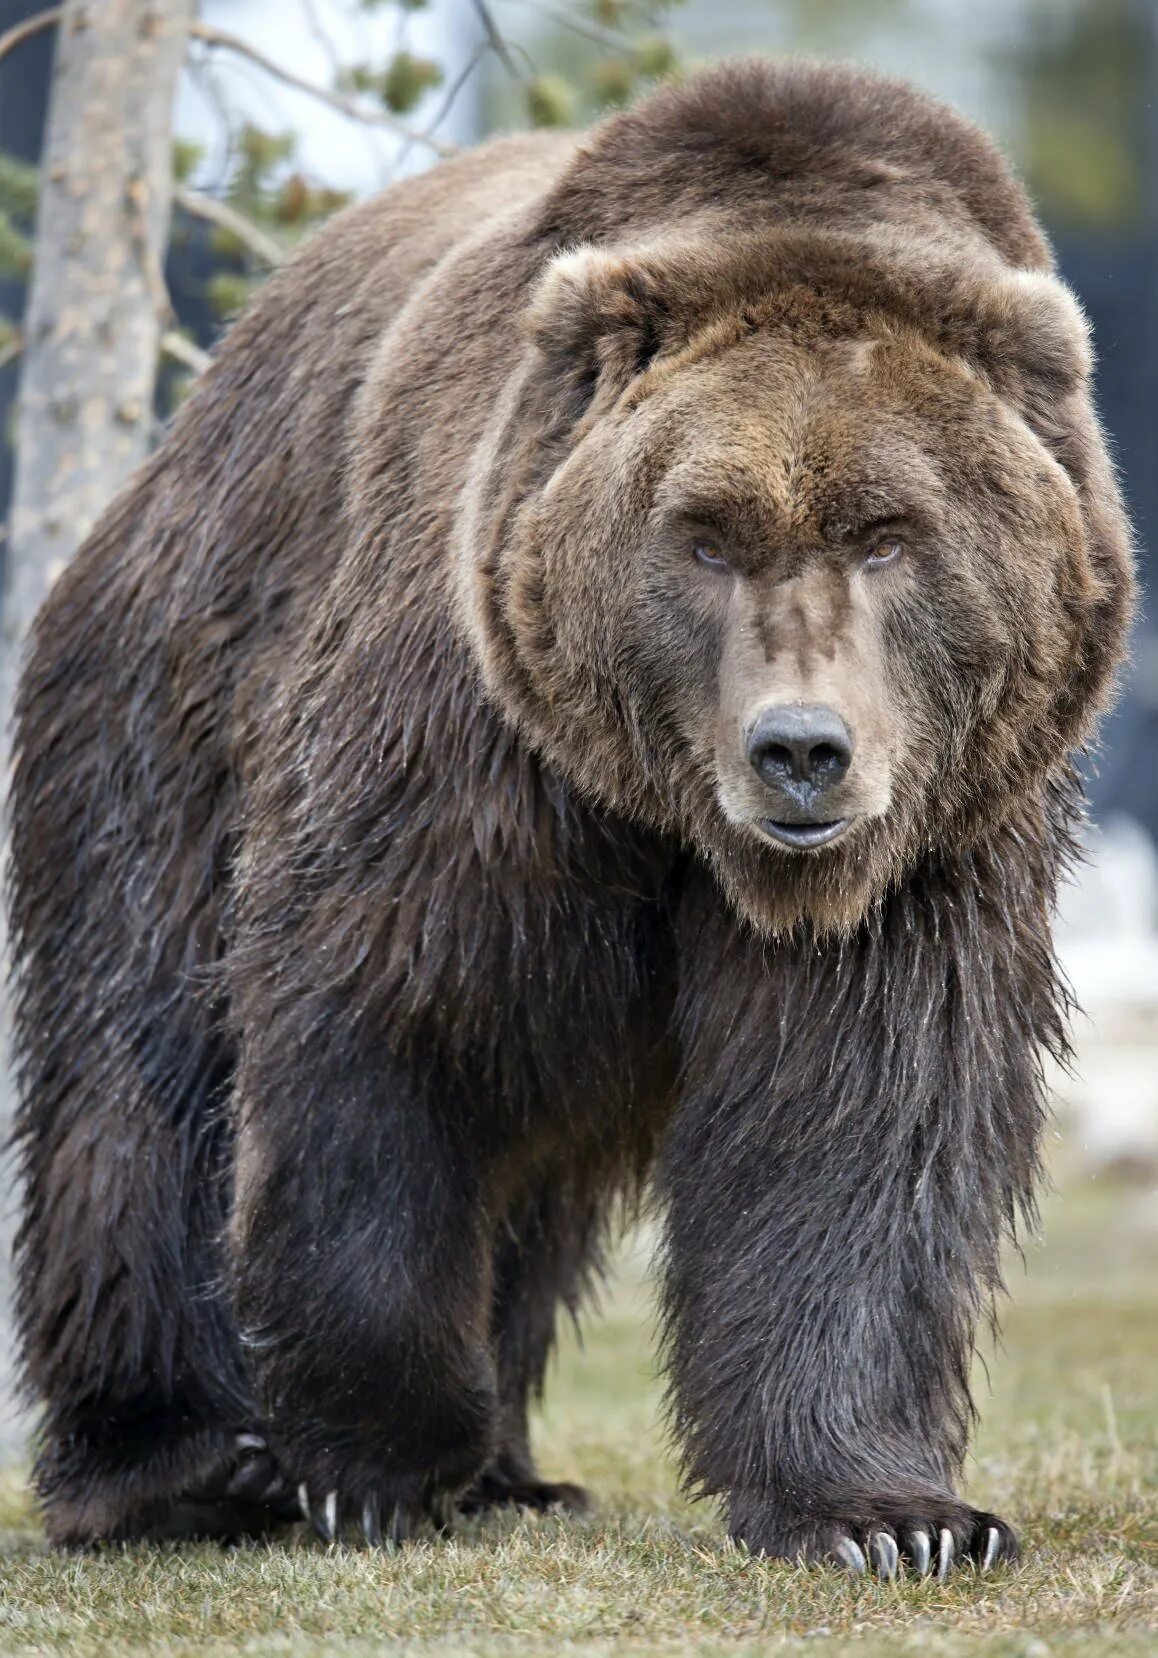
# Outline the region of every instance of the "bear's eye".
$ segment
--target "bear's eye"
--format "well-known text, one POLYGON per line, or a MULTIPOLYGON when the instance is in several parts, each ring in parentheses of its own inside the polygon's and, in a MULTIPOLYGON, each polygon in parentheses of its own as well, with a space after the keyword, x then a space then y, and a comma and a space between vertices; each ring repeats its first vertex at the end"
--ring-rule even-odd
POLYGON ((697 561, 708 568, 719 571, 726 571, 730 569, 729 562, 716 544, 705 540, 693 542, 693 554, 697 561))
POLYGON ((865 565, 871 568, 877 568, 895 562, 900 556, 903 550, 904 543, 896 538, 885 538, 875 544, 865 556, 865 565))

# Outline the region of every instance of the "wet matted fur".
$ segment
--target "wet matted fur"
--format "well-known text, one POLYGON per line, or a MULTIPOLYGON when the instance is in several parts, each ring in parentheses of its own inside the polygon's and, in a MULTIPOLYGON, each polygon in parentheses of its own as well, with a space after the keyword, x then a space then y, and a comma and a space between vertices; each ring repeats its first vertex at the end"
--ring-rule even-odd
POLYGON ((536 1474, 526 1432, 560 1308, 578 1305, 617 1195, 649 1186, 666 1215, 665 1334, 675 1424, 691 1484, 723 1499, 734 1535, 773 1554, 876 1562, 1012 1550, 1011 1532, 955 1495, 971 1413, 966 1380, 975 1324, 996 1291, 1001 1235, 1032 1207, 1043 1111, 1039 1055, 1066 1042, 1048 918, 1079 802, 1070 772, 1120 661, 1132 596, 1127 527, 1090 401, 1086 332, 1018 186, 984 136, 908 86, 843 69, 749 62, 693 76, 583 136, 501 140, 340 216, 267 283, 151 461, 105 516, 43 607, 22 679, 14 792, 12 893, 25 1202, 19 1245, 19 1317, 28 1384, 45 1409, 36 1480, 54 1541, 257 1528, 307 1506, 327 1532, 354 1522, 371 1539, 463 1502, 579 1500, 536 1474), (818 706, 848 735, 814 848, 787 846, 752 737, 767 711, 818 706))

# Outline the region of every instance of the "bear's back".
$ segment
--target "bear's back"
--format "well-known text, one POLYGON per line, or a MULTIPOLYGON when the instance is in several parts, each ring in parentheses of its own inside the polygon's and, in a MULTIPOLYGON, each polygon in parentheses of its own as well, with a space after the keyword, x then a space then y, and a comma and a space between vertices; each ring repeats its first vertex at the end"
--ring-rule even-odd
POLYGON ((991 138, 958 112, 906 82, 840 63, 752 58, 725 62, 680 82, 670 82, 638 106, 603 122, 580 148, 545 202, 539 222, 544 235, 563 245, 577 241, 605 242, 658 226, 674 231, 691 216, 707 213, 739 232, 792 222, 834 229, 889 224, 916 237, 979 235, 1002 260, 1019 267, 1049 269, 1052 258, 1021 185, 991 138))

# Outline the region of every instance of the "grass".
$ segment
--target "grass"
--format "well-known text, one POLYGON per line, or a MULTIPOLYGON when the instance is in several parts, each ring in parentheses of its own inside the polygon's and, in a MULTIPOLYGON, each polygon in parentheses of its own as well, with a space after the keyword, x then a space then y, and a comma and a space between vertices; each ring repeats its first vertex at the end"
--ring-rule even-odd
POLYGON ((86 1655, 379 1653, 519 1658, 550 1652, 608 1655, 795 1653, 990 1658, 1061 1658, 1065 1654, 1154 1655, 1158 1640, 1158 1193, 1088 1181, 1049 1206, 1046 1248, 1032 1252, 1025 1275, 1015 1262, 1004 1345, 977 1380, 984 1413, 968 1487, 975 1499, 1010 1516, 1023 1532, 1024 1562, 983 1579, 968 1572, 948 1584, 904 1581, 889 1585, 753 1560, 728 1545, 713 1514, 680 1499, 659 1428, 642 1263, 630 1250, 583 1347, 565 1342, 538 1434, 544 1468, 557 1477, 581 1478, 597 1491, 601 1508, 591 1520, 505 1517, 471 1524, 450 1541, 419 1542, 398 1553, 377 1555, 305 1541, 237 1550, 132 1548, 86 1557, 53 1557, 44 1548, 23 1483, 15 1473, 0 1485, 0 1652, 86 1655))

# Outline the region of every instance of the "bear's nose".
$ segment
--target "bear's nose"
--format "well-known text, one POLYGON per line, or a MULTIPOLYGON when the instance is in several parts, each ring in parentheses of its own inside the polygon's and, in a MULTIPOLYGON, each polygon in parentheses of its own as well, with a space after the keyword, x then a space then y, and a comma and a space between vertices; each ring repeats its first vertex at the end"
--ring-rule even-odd
POLYGON ((826 705, 774 704, 762 709, 747 735, 747 757, 765 784, 785 791, 804 805, 801 795, 813 799, 843 779, 851 765, 853 749, 852 738, 844 722, 836 710, 826 705))

